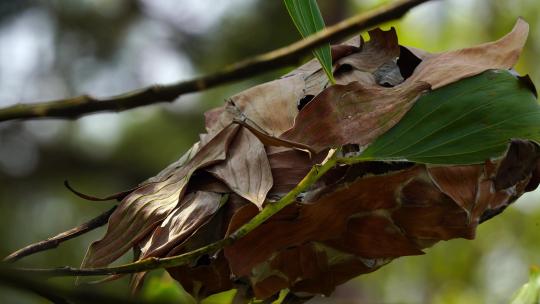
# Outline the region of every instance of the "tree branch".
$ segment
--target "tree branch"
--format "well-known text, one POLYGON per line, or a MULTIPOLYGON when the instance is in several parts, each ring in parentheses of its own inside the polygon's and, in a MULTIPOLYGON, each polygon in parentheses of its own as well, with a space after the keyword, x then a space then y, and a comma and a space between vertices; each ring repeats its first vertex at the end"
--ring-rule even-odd
POLYGON ((0 121, 51 117, 72 119, 97 112, 110 111, 121 111, 160 102, 170 102, 183 94, 201 91, 227 83, 248 78, 261 73, 283 67, 296 62, 312 49, 326 42, 338 40, 352 34, 385 22, 399 18, 412 8, 428 0, 399 0, 390 4, 363 14, 356 15, 302 40, 287 46, 230 65, 215 73, 202 76, 190 80, 168 85, 156 85, 111 97, 100 99, 88 95, 46 102, 20 104, 0 109, 0 121))
POLYGON ((47 239, 27 246, 12 253, 3 259, 3 262, 7 262, 11 263, 29 255, 58 247, 61 243, 81 235, 97 228, 107 223, 110 216, 116 208, 116 205, 114 207, 100 215, 78 226, 47 239))
MULTIPOLYGON (((46 277, 69 276, 85 276, 106 275, 134 273, 160 268, 169 268, 184 265, 193 262, 202 255, 213 253, 233 243, 248 234, 278 212, 287 206, 295 202, 298 195, 305 191, 332 168, 343 160, 337 156, 341 153, 339 150, 333 152, 322 164, 314 166, 302 180, 288 193, 276 202, 267 204, 266 207, 248 222, 233 233, 221 240, 187 253, 176 256, 161 258, 152 257, 136 262, 114 267, 94 268, 79 268, 67 267, 41 269, 31 268, 17 268, 18 271, 35 275, 42 275, 46 277)), ((364 161, 364 159, 358 158, 357 162, 364 161)))

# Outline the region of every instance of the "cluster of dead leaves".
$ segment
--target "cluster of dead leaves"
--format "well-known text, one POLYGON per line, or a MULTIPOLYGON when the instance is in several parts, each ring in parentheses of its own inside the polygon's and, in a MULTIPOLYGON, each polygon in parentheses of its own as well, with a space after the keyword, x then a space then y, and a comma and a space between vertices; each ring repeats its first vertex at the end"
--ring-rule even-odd
MULTIPOLYGON (((511 33, 497 41, 462 50, 433 54, 399 45, 395 31, 372 30, 366 43, 361 37, 333 47, 334 73, 338 84, 330 86, 317 61, 312 61, 277 80, 254 87, 228 99, 225 106, 206 112, 207 132, 181 159, 139 186, 125 197, 110 219, 106 236, 90 245, 82 267, 106 266, 133 248, 139 258, 172 256, 187 252, 223 238, 254 217, 265 205, 277 200, 293 188, 315 164, 321 162, 330 148, 341 147, 353 154, 399 122, 421 94, 491 69, 509 69, 515 64, 527 37, 528 25, 520 19, 511 33)), ((361 274, 374 271, 397 257, 423 254, 423 249, 440 241, 459 237, 473 239, 478 224, 500 212, 523 193, 537 187, 540 177, 537 145, 527 141, 512 141, 505 156, 497 160, 486 160, 485 164, 461 166, 433 166, 408 162, 370 162, 337 166, 288 206, 245 237, 212 256, 203 256, 196 263, 167 270, 191 293, 200 297, 243 285, 249 287, 256 298, 265 299, 273 296, 283 289, 311 294, 330 294, 335 286, 361 274)), ((134 289, 141 285, 144 274, 136 274, 133 280, 134 289)))

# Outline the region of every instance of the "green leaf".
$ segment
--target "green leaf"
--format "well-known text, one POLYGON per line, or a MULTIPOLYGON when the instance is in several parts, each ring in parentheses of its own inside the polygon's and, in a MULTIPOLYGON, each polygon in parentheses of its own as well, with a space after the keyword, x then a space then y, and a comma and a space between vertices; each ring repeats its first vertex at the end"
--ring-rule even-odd
POLYGON ((195 304, 196 302, 182 287, 181 285, 165 273, 158 276, 156 275, 149 277, 141 292, 143 298, 149 302, 158 303, 178 303, 195 304))
POLYGON ((511 304, 536 304, 540 303, 540 268, 532 266, 530 277, 528 283, 524 284, 516 293, 512 299, 511 304))
POLYGON ((361 155, 360 159, 395 160, 407 160, 421 163, 436 164, 466 164, 481 163, 490 158, 502 155, 510 139, 519 138, 540 142, 540 107, 532 90, 521 80, 506 70, 489 70, 479 75, 465 79, 433 91, 421 97, 397 125, 374 141, 361 155))
MULTIPOLYGON (((317 4, 316 0, 284 0, 285 5, 295 25, 300 33, 304 38, 317 32, 325 28, 325 24, 317 4)), ((318 48, 313 51, 314 55, 319 61, 328 78, 332 84, 335 84, 335 80, 332 71, 332 60, 330 44, 328 43, 318 48)))
POLYGON ((233 290, 230 290, 214 294, 204 299, 199 303, 203 304, 224 304, 233 303, 234 299, 234 297, 237 291, 236 289, 231 289, 233 290))

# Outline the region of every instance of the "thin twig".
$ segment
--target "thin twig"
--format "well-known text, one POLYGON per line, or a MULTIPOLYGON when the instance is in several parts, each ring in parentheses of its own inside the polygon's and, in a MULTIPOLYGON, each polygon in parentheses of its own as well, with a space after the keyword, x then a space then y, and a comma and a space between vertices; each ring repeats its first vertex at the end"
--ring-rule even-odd
POLYGON ((230 65, 215 73, 202 76, 190 80, 168 85, 156 85, 111 97, 100 99, 87 95, 71 98, 39 103, 24 103, 0 109, 0 122, 9 120, 51 117, 72 119, 93 113, 107 111, 121 111, 160 102, 170 102, 183 94, 201 91, 227 83, 248 78, 254 75, 273 70, 298 62, 299 58, 314 48, 329 41, 336 41, 347 36, 385 22, 399 18, 412 8, 428 0, 399 0, 369 12, 354 16, 302 40, 287 46, 230 65))
POLYGON ((18 268, 20 272, 46 276, 44 277, 70 276, 89 276, 118 274, 135 273, 160 268, 169 268, 187 264, 193 262, 202 255, 213 253, 233 243, 248 234, 275 214, 287 206, 295 202, 298 195, 305 191, 326 173, 337 164, 340 159, 336 156, 340 153, 335 152, 320 165, 315 165, 301 181, 288 193, 278 201, 267 205, 263 210, 233 233, 221 240, 187 253, 176 256, 161 258, 152 257, 136 262, 114 267, 94 268, 75 268, 67 266, 66 267, 41 269, 31 268, 18 268))
POLYGON ((77 196, 83 199, 90 201, 106 201, 115 200, 120 201, 128 195, 136 189, 130 189, 126 191, 115 193, 114 194, 103 197, 97 197, 86 194, 83 193, 75 189, 70 185, 68 180, 64 180, 64 186, 71 192, 77 196))
POLYGON ((61 243, 81 235, 97 228, 107 223, 110 216, 117 206, 114 207, 98 216, 78 226, 47 239, 27 246, 12 253, 3 259, 4 262, 14 262, 22 258, 38 252, 44 251, 58 247, 61 243))

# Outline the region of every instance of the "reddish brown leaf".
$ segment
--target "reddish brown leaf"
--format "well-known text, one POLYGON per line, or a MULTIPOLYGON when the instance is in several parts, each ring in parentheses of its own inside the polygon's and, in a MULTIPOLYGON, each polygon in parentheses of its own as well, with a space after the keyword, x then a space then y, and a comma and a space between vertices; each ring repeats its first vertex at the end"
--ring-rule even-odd
POLYGON ((268 157, 272 173, 274 183, 273 187, 269 192, 273 194, 283 194, 289 191, 300 182, 300 181, 308 172, 317 160, 308 158, 305 152, 292 149, 284 148, 268 147, 267 149, 268 157))
MULTIPOLYGON (((424 167, 416 177, 404 185, 400 194, 401 207, 392 213, 392 218, 395 224, 405 231, 407 236, 418 239, 423 239, 446 240, 459 237, 473 239, 476 225, 469 225, 469 218, 467 212, 461 208, 459 204, 439 190, 436 185, 432 183, 424 167)), ((474 183, 471 187, 477 187, 474 183)))
POLYGON ((331 247, 342 251, 352 253, 357 256, 370 259, 379 258, 393 258, 403 256, 424 254, 416 245, 403 234, 400 228, 395 225, 392 220, 383 215, 377 215, 375 214, 363 216, 350 218, 347 224, 346 232, 341 235, 339 239, 326 242, 331 247))
POLYGON ((220 253, 217 258, 213 260, 211 264, 207 265, 185 266, 166 269, 172 277, 180 282, 183 288, 197 299, 201 299, 209 295, 234 288, 233 284, 230 278, 230 272, 228 268, 227 262, 222 253, 220 253))
POLYGON ((318 152, 331 147, 336 147, 351 144, 366 145, 395 125, 414 103, 421 93, 430 88, 426 83, 418 82, 414 83, 410 86, 400 86, 387 88, 376 85, 368 85, 357 82, 353 82, 347 85, 335 85, 325 90, 306 106, 302 110, 296 119, 294 127, 282 135, 283 138, 308 145, 318 152))
POLYGON ((396 60, 400 53, 400 49, 395 29, 392 27, 389 31, 385 31, 378 28, 368 31, 370 39, 367 43, 362 44, 361 50, 341 59, 336 62, 336 66, 338 70, 342 66, 348 65, 357 70, 365 72, 373 73, 382 65, 396 60))
POLYGON ((483 175, 483 168, 480 166, 448 166, 446 167, 428 167, 428 172, 434 182, 442 192, 450 197, 469 214, 475 206, 478 185, 481 175, 483 175))
POLYGON ((299 282, 308 279, 319 279, 324 271, 328 269, 328 260, 324 251, 318 250, 314 244, 310 243, 295 247, 287 248, 272 258, 266 263, 257 267, 254 271, 256 273, 251 279, 255 295, 259 298, 266 298, 275 294, 281 290, 289 286, 293 286, 299 282))
POLYGON ((352 54, 360 51, 360 48, 357 46, 344 43, 345 44, 332 45, 331 47, 332 61, 335 62, 344 57, 346 57, 352 54))
MULTIPOLYGON (((305 205, 291 205, 281 211, 263 225, 229 247, 225 248, 225 253, 233 273, 239 276, 248 275, 253 267, 267 259, 275 252, 310 241, 321 241, 333 239, 343 234, 346 230, 348 218, 358 213, 362 214, 379 209, 393 209, 399 204, 396 200, 396 189, 400 188, 402 184, 416 175, 421 168, 416 167, 396 174, 369 177, 359 179, 353 183, 341 186, 318 200, 305 205)), ((231 223, 236 225, 256 214, 256 210, 244 208, 232 217, 231 223)), ((237 227, 231 225, 228 231, 234 231, 237 227)))
MULTIPOLYGON (((349 172, 335 184, 328 185, 322 196, 314 196, 314 201, 288 206, 267 222, 225 250, 225 256, 234 275, 249 278, 258 297, 264 298, 273 294, 286 285, 292 290, 319 293, 329 293, 338 284, 358 274, 370 272, 387 263, 393 258, 408 255, 422 254, 422 249, 441 241, 459 237, 473 239, 479 218, 482 214, 506 206, 522 193, 532 173, 518 184, 514 198, 505 191, 482 190, 477 195, 477 188, 482 188, 483 182, 494 182, 487 177, 495 176, 498 165, 488 162, 484 165, 475 165, 468 167, 428 167, 419 165, 394 171, 361 165, 358 169, 349 172), (312 258, 311 264, 303 268, 300 256, 305 244, 318 241, 325 248, 324 263, 312 258), (357 178, 351 181, 349 174, 356 174, 357 178), (455 180, 456 188, 449 188, 455 180), (457 182, 460 175, 463 182, 457 182), (374 176, 372 172, 382 172, 374 176)), ((256 208, 247 205, 234 214, 229 227, 229 233, 257 214, 256 208)), ((274 165, 281 166, 279 161, 274 165)))

